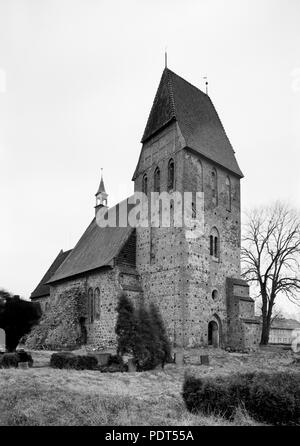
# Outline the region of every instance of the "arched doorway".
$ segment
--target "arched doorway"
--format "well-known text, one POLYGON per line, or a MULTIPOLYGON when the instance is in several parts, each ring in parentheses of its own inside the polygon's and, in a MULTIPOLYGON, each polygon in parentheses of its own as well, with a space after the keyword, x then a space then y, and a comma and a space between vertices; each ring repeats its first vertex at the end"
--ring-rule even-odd
POLYGON ((219 327, 216 321, 210 321, 208 325, 208 345, 212 345, 214 347, 219 347, 219 327))

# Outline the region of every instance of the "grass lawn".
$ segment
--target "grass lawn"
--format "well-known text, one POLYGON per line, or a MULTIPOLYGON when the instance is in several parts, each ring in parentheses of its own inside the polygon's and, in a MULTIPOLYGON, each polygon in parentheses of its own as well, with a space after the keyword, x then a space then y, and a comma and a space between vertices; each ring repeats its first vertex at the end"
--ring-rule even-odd
POLYGON ((181 395, 184 372, 190 370, 193 374, 211 376, 238 371, 261 370, 273 371, 276 363, 276 370, 290 370, 295 367, 291 352, 266 350, 246 355, 228 353, 220 350, 209 350, 210 366, 195 365, 200 351, 190 349, 187 356, 187 366, 167 365, 164 370, 158 369, 150 372, 134 373, 102 373, 94 371, 57 370, 49 367, 50 352, 32 352, 35 363, 33 369, 0 369, 0 425, 162 425, 258 425, 246 414, 239 410, 233 422, 229 422, 221 417, 209 417, 198 415, 191 415, 185 408, 181 395))

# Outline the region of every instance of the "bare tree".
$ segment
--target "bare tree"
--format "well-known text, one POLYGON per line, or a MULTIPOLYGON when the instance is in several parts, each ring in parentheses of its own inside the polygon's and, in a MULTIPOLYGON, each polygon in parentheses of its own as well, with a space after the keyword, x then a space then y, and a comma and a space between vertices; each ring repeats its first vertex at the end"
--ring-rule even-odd
POLYGON ((299 213, 287 205, 278 202, 271 206, 252 210, 247 216, 242 239, 242 247, 241 251, 243 270, 243 276, 249 281, 258 286, 259 296, 261 300, 262 324, 261 345, 268 345, 270 327, 276 298, 280 293, 296 304, 299 298, 300 284, 299 272, 300 252, 300 222, 299 213))

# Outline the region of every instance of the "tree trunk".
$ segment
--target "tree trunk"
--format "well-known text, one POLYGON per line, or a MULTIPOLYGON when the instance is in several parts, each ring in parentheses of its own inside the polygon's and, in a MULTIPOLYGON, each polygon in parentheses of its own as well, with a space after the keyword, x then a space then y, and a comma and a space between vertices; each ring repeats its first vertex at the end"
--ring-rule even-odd
POLYGON ((263 320, 262 329, 260 345, 268 345, 269 339, 269 327, 266 321, 265 324, 263 320))
POLYGON ((270 324, 268 306, 268 301, 267 296, 265 292, 262 292, 262 328, 260 345, 267 345, 269 341, 269 334, 270 324))
POLYGON ((269 305, 267 299, 265 299, 262 309, 263 320, 262 327, 262 331, 260 345, 268 345, 269 341, 269 337, 271 322, 272 311, 274 303, 274 296, 273 298, 272 295, 270 300, 269 305))

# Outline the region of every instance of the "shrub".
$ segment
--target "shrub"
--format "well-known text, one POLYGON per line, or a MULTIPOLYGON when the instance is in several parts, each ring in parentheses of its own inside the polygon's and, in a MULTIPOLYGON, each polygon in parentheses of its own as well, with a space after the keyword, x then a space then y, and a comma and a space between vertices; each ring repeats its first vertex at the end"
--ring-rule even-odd
POLYGON ((18 359, 18 354, 16 353, 5 353, 1 355, 0 356, 0 368, 7 368, 12 367, 17 368, 19 360, 18 359))
POLYGON ((221 415, 227 418, 232 419, 237 408, 242 406, 256 420, 272 424, 279 425, 296 424, 300 423, 300 373, 279 373, 269 374, 268 373, 256 373, 238 374, 230 376, 213 378, 197 378, 186 375, 183 387, 183 396, 187 409, 194 413, 201 412, 205 414, 214 414, 221 415))
POLYGON ((161 362, 162 354, 163 354, 159 338, 151 319, 150 314, 144 304, 141 304, 138 311, 137 316, 137 323, 136 334, 134 340, 134 344, 133 351, 134 359, 136 363, 138 371, 143 371, 150 370, 154 368, 161 362))
POLYGON ((116 310, 118 314, 115 330, 117 337, 117 352, 119 355, 123 355, 127 353, 132 353, 136 328, 136 321, 134 309, 133 305, 125 293, 121 293, 119 297, 118 304, 116 310))
POLYGON ((76 355, 70 352, 58 352, 60 353, 55 353, 51 355, 50 366, 54 368, 65 369, 71 369, 82 370, 86 369, 91 370, 97 370, 97 359, 92 356, 83 356, 76 355))
POLYGON ((150 314, 152 321, 153 328, 157 334, 160 346, 159 347, 159 352, 162 352, 161 359, 160 357, 162 363, 168 362, 172 362, 171 347, 170 343, 165 327, 163 319, 157 306, 153 302, 150 305, 150 314))
POLYGON ((10 352, 14 352, 20 340, 24 335, 29 333, 34 326, 38 324, 42 315, 41 307, 39 303, 25 301, 18 296, 12 296, 10 293, 1 291, 0 294, 1 299, 0 314, 0 328, 4 328, 6 335, 6 349, 10 352))
POLYGON ((28 362, 29 367, 32 367, 33 363, 33 359, 31 355, 32 354, 27 353, 26 351, 22 349, 23 350, 19 350, 16 352, 18 357, 18 362, 28 362))

